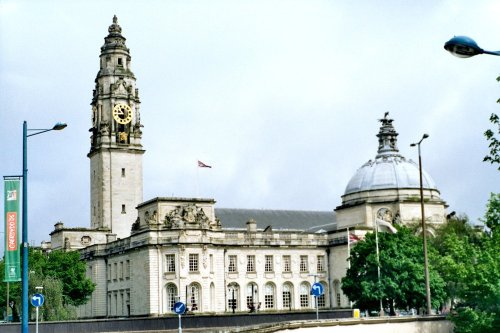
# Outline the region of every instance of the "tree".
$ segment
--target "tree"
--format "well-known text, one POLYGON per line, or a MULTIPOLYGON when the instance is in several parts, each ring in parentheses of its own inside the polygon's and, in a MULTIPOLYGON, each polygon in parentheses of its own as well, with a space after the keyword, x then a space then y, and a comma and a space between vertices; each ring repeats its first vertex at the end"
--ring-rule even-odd
MULTIPOLYGON (((498 114, 492 113, 490 117, 490 122, 498 127, 496 131, 490 129, 486 130, 484 134, 488 141, 490 141, 489 145, 490 153, 484 157, 483 161, 488 162, 492 164, 499 164, 498 169, 500 172, 500 138, 497 138, 495 133, 500 134, 500 120, 498 114)), ((500 81, 500 77, 496 79, 500 81)), ((500 103, 500 99, 496 102, 500 103)))
POLYGON ((432 240, 432 245, 440 255, 435 258, 437 267, 441 275, 447 282, 447 293, 452 305, 450 319, 455 323, 455 333, 471 333, 476 332, 491 333, 500 331, 500 236, 498 232, 500 199, 498 194, 491 195, 483 222, 490 228, 491 233, 472 227, 466 218, 454 218, 437 231, 436 238, 432 240))
MULTIPOLYGON (((426 300, 424 266, 422 240, 413 231, 406 227, 399 227, 396 234, 379 233, 379 244, 381 279, 378 283, 375 236, 374 232, 367 234, 364 240, 357 243, 350 252, 351 267, 342 281, 342 289, 349 299, 355 302, 356 306, 363 310, 379 310, 379 299, 383 300, 384 308, 389 308, 393 315, 396 308, 402 309, 415 308, 419 309, 424 307, 426 300)), ((430 269, 430 282, 433 305, 436 308, 440 306, 444 300, 444 282, 434 269, 430 269)))
MULTIPOLYGON (((80 254, 76 251, 72 252, 54 251, 48 254, 36 250, 30 249, 29 254, 29 294, 31 295, 37 292, 35 287, 42 286, 44 295, 46 295, 47 301, 41 309, 41 316, 46 320, 62 320, 74 318, 76 314, 74 306, 85 304, 96 286, 85 276, 86 266, 84 262, 80 260, 80 254)), ((10 299, 15 301, 18 307, 21 305, 21 282, 10 283, 10 299)), ((6 283, 0 283, 0 308, 3 312, 6 302, 6 283)), ((1 271, 3 274, 3 260, 0 264, 1 271)))

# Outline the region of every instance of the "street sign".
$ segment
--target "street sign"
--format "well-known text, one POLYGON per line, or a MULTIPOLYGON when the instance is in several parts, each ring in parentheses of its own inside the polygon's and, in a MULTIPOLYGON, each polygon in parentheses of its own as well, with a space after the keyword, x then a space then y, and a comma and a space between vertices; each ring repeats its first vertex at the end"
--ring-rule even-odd
POLYGON ((180 302, 176 302, 173 307, 174 312, 179 315, 184 314, 184 313, 186 310, 186 305, 184 303, 180 302))
POLYGON ((44 301, 44 296, 42 294, 38 293, 37 293, 33 295, 31 299, 31 303, 34 307, 38 307, 42 305, 43 305, 44 301))
POLYGON ((322 284, 318 282, 317 282, 313 284, 311 290, 311 295, 312 295, 316 297, 320 296, 324 294, 324 288, 322 284))

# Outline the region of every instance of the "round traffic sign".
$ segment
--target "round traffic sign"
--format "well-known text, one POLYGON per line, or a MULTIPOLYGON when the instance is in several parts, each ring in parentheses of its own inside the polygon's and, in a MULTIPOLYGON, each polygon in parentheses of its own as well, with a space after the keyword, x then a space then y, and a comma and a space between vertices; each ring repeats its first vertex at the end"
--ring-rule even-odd
POLYGON ((44 296, 42 294, 38 293, 37 293, 33 295, 31 299, 31 303, 34 307, 38 307, 42 305, 43 305, 44 301, 44 296))
POLYGON ((177 314, 183 314, 186 310, 186 305, 184 303, 180 302, 176 302, 173 307, 173 311, 177 314))
POLYGON ((322 284, 318 282, 317 282, 315 283, 314 283, 311 289, 311 295, 315 296, 319 296, 323 295, 324 291, 324 288, 322 284))

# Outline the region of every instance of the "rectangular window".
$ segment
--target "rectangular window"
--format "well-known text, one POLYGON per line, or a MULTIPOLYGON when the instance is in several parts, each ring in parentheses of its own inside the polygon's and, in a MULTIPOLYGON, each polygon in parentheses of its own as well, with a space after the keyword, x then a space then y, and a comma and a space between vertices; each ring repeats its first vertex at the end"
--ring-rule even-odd
POLYGON ((210 272, 213 273, 214 271, 214 261, 213 254, 210 254, 209 256, 210 272))
POLYGON ((285 255, 284 257, 283 255, 283 272, 291 272, 291 257, 289 255, 285 255))
POLYGON ((306 255, 301 255, 300 258, 300 272, 308 272, 308 256, 306 255))
POLYGON ((111 266, 112 268, 111 264, 108 264, 107 276, 107 280, 110 281, 111 281, 111 266))
POLYGON ((283 294, 283 307, 288 309, 291 308, 291 292, 288 290, 284 290, 282 296, 283 294))
POLYGON ((176 271, 175 258, 175 254, 167 254, 166 257, 166 272, 172 273, 176 271))
POLYGON ((189 254, 189 271, 192 272, 197 272, 199 271, 198 264, 199 263, 198 258, 198 254, 189 254))
POLYGON ((121 213, 124 214, 126 213, 126 208, 125 204, 122 204, 122 208, 121 213))
POLYGON ((325 270, 325 257, 324 255, 320 255, 318 256, 317 257, 317 272, 324 272, 325 270))
POLYGON ((114 263, 114 269, 113 276, 113 280, 117 280, 118 276, 118 264, 116 263, 114 263))
POLYGON ((318 307, 324 308, 325 307, 326 307, 325 295, 323 294, 317 297, 317 301, 318 307))
POLYGON ((120 264, 119 272, 119 276, 120 280, 123 280, 124 276, 124 268, 123 261, 121 261, 120 264))
POLYGON ((302 308, 306 308, 309 307, 309 295, 307 294, 301 294, 300 297, 300 305, 302 308))
POLYGON ((247 255, 247 272, 255 272, 255 256, 253 255, 247 255))
POLYGON ((228 271, 231 272, 237 272, 237 256, 235 255, 229 255, 229 260, 228 271))
POLYGON ((266 255, 265 258, 265 272, 272 272, 274 271, 273 256, 271 255, 266 255))
POLYGON ((125 269, 125 278, 128 279, 130 278, 130 260, 126 260, 125 269))
POLYGON ((121 176, 124 177, 125 177, 125 168, 122 168, 121 171, 121 176))
POLYGON ((264 297, 264 304, 266 309, 270 309, 274 308, 274 295, 271 294, 269 295, 266 294, 264 297))

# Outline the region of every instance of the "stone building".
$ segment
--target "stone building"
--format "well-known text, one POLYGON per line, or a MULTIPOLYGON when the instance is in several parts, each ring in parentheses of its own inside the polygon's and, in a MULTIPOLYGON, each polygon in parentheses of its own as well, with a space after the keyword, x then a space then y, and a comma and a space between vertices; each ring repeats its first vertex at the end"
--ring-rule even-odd
MULTIPOLYGON (((172 313, 172 305, 179 300, 185 302, 189 311, 203 313, 220 313, 236 311, 277 311, 313 309, 317 300, 319 308, 349 307, 349 300, 341 293, 340 282, 348 266, 348 235, 362 236, 373 228, 377 218, 392 223, 406 223, 420 220, 418 165, 400 155, 397 146, 397 134, 387 114, 381 121, 378 152, 374 160, 370 160, 359 169, 348 183, 340 206, 328 212, 236 209, 216 208, 214 199, 159 197, 143 202, 142 163, 143 148, 141 144, 142 129, 139 94, 131 68, 131 56, 115 16, 100 53, 100 64, 92 100, 92 122, 89 158, 91 191, 90 199, 90 228, 67 228, 58 222, 51 234, 51 242, 44 244, 54 250, 79 250, 87 265, 87 274, 97 286, 88 304, 79 308, 80 318, 138 316, 156 316, 172 313), (325 294, 315 299, 310 295, 311 287, 317 281, 324 286, 325 294)), ((431 177, 425 173, 424 191, 426 210, 431 223, 444 223, 446 205, 431 177)))

